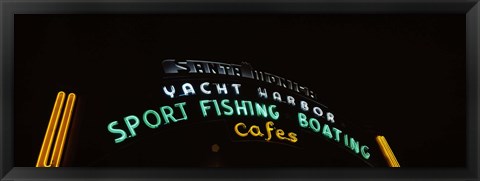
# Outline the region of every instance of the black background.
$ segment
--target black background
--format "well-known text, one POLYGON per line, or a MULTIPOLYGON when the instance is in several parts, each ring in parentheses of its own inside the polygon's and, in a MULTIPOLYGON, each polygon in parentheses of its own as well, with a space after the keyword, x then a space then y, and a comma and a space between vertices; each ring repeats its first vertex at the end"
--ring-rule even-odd
MULTIPOLYGON (((113 151, 99 142, 91 142, 96 138, 101 140, 103 135, 87 134, 99 131, 106 132, 106 125, 114 119, 120 119, 129 114, 140 114, 152 105, 143 105, 141 100, 161 96, 159 92, 146 92, 147 86, 155 86, 162 69, 160 63, 165 58, 207 60, 236 63, 247 61, 255 68, 296 81, 314 90, 318 95, 320 102, 329 107, 335 115, 338 122, 353 127, 362 127, 385 135, 402 167, 426 166, 430 167, 443 166, 456 167, 465 165, 466 154, 465 109, 466 100, 465 43, 465 15, 459 15, 15 15, 15 85, 14 90, 15 166, 34 166, 46 128, 57 91, 75 92, 79 97, 71 134, 76 136, 75 144, 68 144, 66 159, 78 166, 92 166, 93 162, 87 159, 99 155, 83 154, 98 148, 101 153, 113 151)), ((187 151, 179 153, 192 162, 176 162, 180 166, 217 166, 222 163, 226 166, 233 162, 247 163, 222 154, 232 153, 227 145, 218 155, 210 152, 210 144, 226 142, 212 133, 210 140, 192 146, 204 152, 192 154, 187 151)), ((293 156, 278 155, 277 159, 270 158, 267 163, 251 161, 251 166, 260 165, 326 166, 336 165, 332 162, 322 163, 297 160, 293 156)), ((346 156, 342 163, 349 165, 357 165, 354 158, 346 156)), ((188 137, 175 130, 169 133, 178 133, 177 138, 189 142, 188 137)), ((141 163, 109 161, 113 164, 141 165, 141 163)), ((174 162, 179 159, 166 155, 161 158, 170 159, 174 162)), ((269 150, 260 144, 251 147, 269 150)), ((246 149, 237 151, 251 153, 246 149)), ((146 153, 133 153, 139 156, 146 153)))

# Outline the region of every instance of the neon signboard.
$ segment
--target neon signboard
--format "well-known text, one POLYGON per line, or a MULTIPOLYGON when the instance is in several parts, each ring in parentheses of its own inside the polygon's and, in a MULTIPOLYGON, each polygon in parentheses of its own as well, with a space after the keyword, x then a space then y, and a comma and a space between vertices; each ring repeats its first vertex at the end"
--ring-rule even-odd
POLYGON ((230 119, 251 120, 247 122, 241 121, 234 122, 229 128, 237 137, 249 140, 258 140, 269 142, 273 139, 285 143, 294 145, 301 139, 300 130, 309 132, 344 146, 344 148, 366 160, 371 158, 370 147, 335 125, 336 123, 334 114, 323 105, 316 101, 317 95, 311 90, 295 82, 270 73, 254 70, 250 65, 245 63, 241 65, 195 60, 177 61, 169 59, 162 62, 165 77, 162 95, 175 103, 168 105, 162 105, 146 110, 140 115, 127 115, 121 118, 122 121, 115 120, 106 125, 106 130, 115 136, 113 141, 117 144, 121 144, 128 139, 134 139, 139 133, 135 130, 140 127, 146 127, 150 129, 157 129, 165 125, 174 124, 181 124, 187 121, 197 121, 201 119, 216 119, 222 117, 226 120, 230 119), (223 81, 217 81, 219 77, 211 78, 202 78, 202 80, 183 81, 191 77, 195 78, 201 75, 208 75, 210 74, 220 76, 223 81), (256 84, 237 83, 242 79, 252 79, 256 84), (188 101, 177 101, 175 100, 188 98, 193 98, 188 101), (177 81, 176 85, 168 85, 169 81, 177 81), (217 99, 205 99, 206 96, 215 96, 217 99), (289 127, 282 126, 283 122, 288 122, 289 127), (194 112, 202 117, 190 116, 194 112), (228 81, 232 77, 238 78, 238 80, 228 81), (179 78, 168 79, 172 76, 181 76, 179 78), (277 108, 282 104, 282 109, 277 108))

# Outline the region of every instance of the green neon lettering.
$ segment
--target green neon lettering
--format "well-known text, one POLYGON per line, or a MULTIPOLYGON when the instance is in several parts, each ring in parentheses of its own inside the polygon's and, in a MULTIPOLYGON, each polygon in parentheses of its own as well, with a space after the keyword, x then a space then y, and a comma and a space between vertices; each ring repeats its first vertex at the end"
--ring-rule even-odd
POLYGON ((273 120, 277 120, 279 117, 279 112, 277 111, 275 111, 276 105, 271 105, 268 107, 268 111, 270 116, 273 120))
POLYGON ((228 112, 226 111, 222 112, 226 115, 229 116, 233 115, 234 112, 231 106, 227 105, 231 102, 227 99, 225 99, 221 101, 221 105, 223 108, 228 110, 228 112))
POLYGON ((169 106, 162 106, 160 109, 161 112, 165 121, 165 124, 169 124, 170 123, 169 120, 173 120, 171 121, 176 122, 179 121, 175 119, 173 115, 173 109, 169 106), (168 112, 167 114, 165 110, 168 110, 168 112))
POLYGON ((182 103, 178 103, 174 104, 174 106, 179 108, 183 117, 181 117, 183 118, 178 120, 188 120, 188 118, 184 109, 184 106, 187 104, 184 102, 180 102, 182 103))
POLYGON ((206 110, 211 108, 211 107, 207 105, 206 107, 205 103, 209 103, 211 101, 209 100, 200 100, 199 103, 200 103, 200 107, 202 111, 203 117, 206 117, 207 116, 207 112, 206 110))
POLYGON ((125 116, 124 120, 129 130, 131 135, 130 137, 132 137, 136 136, 135 130, 133 130, 139 126, 139 122, 140 122, 138 118, 139 117, 133 116, 135 115, 131 115, 126 117, 125 116), (131 120, 136 121, 133 124, 130 122, 131 120))
POLYGON ((250 115, 253 116, 254 114, 253 106, 252 105, 251 101, 243 101, 241 102, 246 102, 248 106, 250 111, 250 115))
POLYGON ((241 108, 238 104, 238 102, 236 99, 234 102, 236 108, 237 114, 238 116, 242 116, 241 115, 240 111, 242 110, 245 116, 247 115, 247 111, 246 107, 245 102, 242 101, 242 106, 241 108))
POLYGON ((335 134, 335 139, 334 140, 338 142, 340 141, 340 133, 342 133, 342 131, 334 127, 332 129, 335 134))
POLYGON ((217 115, 217 116, 221 116, 221 114, 219 106, 217 100, 211 100, 211 102, 213 102, 217 115))
POLYGON ((354 153, 359 153, 359 142, 355 140, 353 139, 355 138, 350 138, 350 148, 356 152, 354 153))
POLYGON ((157 128, 161 123, 161 120, 159 115, 156 111, 152 110, 148 110, 144 112, 143 116, 143 120, 145 124, 149 127, 153 129, 157 128), (147 120, 149 114, 153 114, 156 119, 156 123, 155 124, 151 124, 148 119, 147 120))
POLYGON ((319 132, 321 128, 320 125, 320 124, 317 119, 313 118, 310 118, 309 122, 310 126, 311 129, 315 132, 319 132))
POLYGON ((344 137, 344 145, 347 147, 349 147, 349 141, 348 143, 349 139, 348 134, 345 134, 344 137))
POLYGON ((256 102, 255 103, 255 107, 257 115, 257 116, 261 116, 265 118, 267 118, 268 114, 267 116, 267 109, 265 104, 260 104, 256 102))
POLYGON ((361 147, 361 153, 363 157, 363 158, 368 159, 369 159, 370 155, 371 154, 364 150, 369 150, 369 147, 365 145, 361 147))
POLYGON ((298 117, 299 125, 304 128, 307 128, 309 124, 306 120, 306 118, 307 118, 305 114, 299 112, 298 115, 298 117))
POLYGON ((118 122, 116 121, 114 121, 110 123, 107 127, 108 127, 108 131, 114 134, 118 134, 122 135, 120 137, 115 139, 115 143, 119 143, 123 141, 127 138, 127 136, 126 132, 121 129, 117 129, 113 128, 114 126, 118 125, 118 122))
POLYGON ((323 128, 323 132, 322 132, 324 136, 328 137, 328 138, 332 139, 333 136, 328 125, 326 124, 324 124, 323 128))

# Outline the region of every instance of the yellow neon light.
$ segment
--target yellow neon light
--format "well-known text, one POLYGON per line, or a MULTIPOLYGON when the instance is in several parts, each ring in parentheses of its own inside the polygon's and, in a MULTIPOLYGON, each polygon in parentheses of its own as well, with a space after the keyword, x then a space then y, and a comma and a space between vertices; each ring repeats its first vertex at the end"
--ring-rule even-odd
POLYGON ((39 156, 36 165, 36 167, 50 167, 50 163, 47 163, 50 152, 54 134, 56 130, 57 125, 60 114, 61 109, 62 109, 65 96, 64 92, 60 91, 57 95, 56 102, 55 100, 54 106, 45 135, 44 140, 42 144, 39 156))
POLYGON ((71 93, 70 93, 67 99, 67 102, 65 107, 64 112, 60 126, 55 144, 52 157, 52 161, 53 167, 58 167, 60 164, 61 158, 63 151, 65 141, 69 126, 74 104, 76 98, 75 94, 71 93))
POLYGON ((387 162, 390 167, 400 167, 400 166, 394 154, 384 136, 377 136, 376 139, 381 151, 385 158, 387 162))
POLYGON ((60 126, 59 131, 57 132, 57 127, 59 118, 62 110, 65 97, 65 93, 61 90, 57 95, 57 97, 54 106, 45 135, 37 162, 35 167, 57 167, 59 166, 68 129, 70 122, 72 112, 76 97, 75 94, 71 93, 69 94, 65 108, 60 126), (53 154, 51 158, 49 158, 52 146, 53 139, 56 132, 58 134, 54 145, 53 154))

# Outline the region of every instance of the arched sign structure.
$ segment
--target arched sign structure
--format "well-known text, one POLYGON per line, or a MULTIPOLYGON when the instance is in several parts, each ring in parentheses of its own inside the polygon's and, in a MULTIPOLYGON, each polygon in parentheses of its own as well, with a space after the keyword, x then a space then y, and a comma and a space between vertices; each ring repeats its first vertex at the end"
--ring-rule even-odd
POLYGON ((62 92, 58 93, 37 162, 37 167, 80 166, 199 166, 229 167, 244 166, 303 166, 361 166, 380 167, 385 166, 396 167, 400 166, 383 136, 373 135, 359 127, 349 127, 335 116, 335 112, 319 102, 317 94, 299 81, 286 78, 274 73, 258 70, 248 63, 235 64, 200 60, 180 60, 168 59, 162 61, 158 72, 149 72, 149 75, 156 75, 157 82, 146 81, 145 85, 125 85, 124 89, 137 91, 123 91, 121 96, 107 96, 103 116, 86 120, 80 115, 90 110, 74 105, 77 95, 79 102, 84 95, 70 93, 64 105, 66 94, 62 92), (81 150, 75 150, 77 144, 88 144, 79 138, 83 135, 78 132, 68 134, 72 113, 77 126, 84 121, 92 122, 86 128, 96 127, 82 134, 94 134, 97 139, 87 141, 98 156, 84 156, 80 158, 74 158, 81 150), (85 162, 86 157, 94 159, 85 162))

